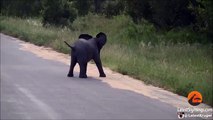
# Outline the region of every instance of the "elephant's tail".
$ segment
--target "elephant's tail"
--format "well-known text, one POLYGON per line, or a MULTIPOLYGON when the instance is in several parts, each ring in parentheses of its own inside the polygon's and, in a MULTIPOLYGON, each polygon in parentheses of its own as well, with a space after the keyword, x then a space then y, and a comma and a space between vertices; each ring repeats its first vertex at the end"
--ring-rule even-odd
POLYGON ((74 47, 70 45, 65 41, 64 40, 65 44, 69 45, 67 46, 70 47, 73 51, 74 49, 74 47))

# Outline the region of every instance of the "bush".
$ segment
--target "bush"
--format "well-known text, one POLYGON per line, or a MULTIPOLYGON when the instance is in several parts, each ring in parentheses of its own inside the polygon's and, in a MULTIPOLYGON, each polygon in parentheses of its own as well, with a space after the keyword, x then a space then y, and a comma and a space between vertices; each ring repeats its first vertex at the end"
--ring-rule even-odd
POLYGON ((90 1, 88 0, 74 0, 73 2, 74 6, 77 10, 79 16, 83 16, 88 14, 90 7, 90 1))
POLYGON ((32 17, 41 15, 40 14, 40 12, 42 8, 41 5, 41 1, 39 0, 2 0, 0 1, 1 3, 1 15, 15 16, 20 17, 24 17, 22 18, 28 17, 32 17))
POLYGON ((43 2, 44 11, 43 9, 42 15, 43 21, 42 19, 43 26, 45 26, 49 24, 59 26, 66 26, 73 22, 77 16, 77 14, 76 10, 71 7, 72 4, 67 3, 69 2, 64 2, 61 0, 57 0, 53 1, 51 0, 47 0, 43 2))
POLYGON ((124 10, 124 4, 122 2, 124 1, 118 0, 109 0, 105 2, 104 1, 103 9, 103 13, 107 16, 105 17, 109 17, 107 18, 118 15, 124 10))

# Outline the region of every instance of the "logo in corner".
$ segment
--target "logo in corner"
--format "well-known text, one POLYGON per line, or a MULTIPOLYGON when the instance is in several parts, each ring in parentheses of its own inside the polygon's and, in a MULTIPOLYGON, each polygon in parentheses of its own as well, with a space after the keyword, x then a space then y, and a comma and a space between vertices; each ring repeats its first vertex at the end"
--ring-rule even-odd
POLYGON ((200 105, 198 104, 202 103, 202 96, 200 92, 196 91, 193 91, 189 93, 187 99, 188 97, 188 101, 190 105, 195 106, 200 105))
POLYGON ((183 119, 185 115, 184 112, 178 112, 177 115, 178 113, 178 118, 181 119, 183 119))

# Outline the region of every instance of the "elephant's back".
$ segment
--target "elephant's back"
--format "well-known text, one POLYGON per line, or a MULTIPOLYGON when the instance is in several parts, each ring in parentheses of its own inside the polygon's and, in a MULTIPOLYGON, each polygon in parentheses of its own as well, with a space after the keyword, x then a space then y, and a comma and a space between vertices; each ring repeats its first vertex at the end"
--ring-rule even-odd
POLYGON ((74 45, 75 49, 79 51, 80 50, 81 52, 81 50, 85 51, 89 51, 93 49, 92 47, 93 47, 87 40, 83 39, 78 39, 80 40, 76 41, 74 45))
POLYGON ((92 59, 93 58, 93 54, 94 54, 96 50, 95 51, 94 44, 93 46, 90 42, 83 39, 79 39, 79 40, 74 44, 75 48, 76 53, 75 51, 76 56, 78 56, 77 58, 85 60, 86 59, 88 61, 92 59))

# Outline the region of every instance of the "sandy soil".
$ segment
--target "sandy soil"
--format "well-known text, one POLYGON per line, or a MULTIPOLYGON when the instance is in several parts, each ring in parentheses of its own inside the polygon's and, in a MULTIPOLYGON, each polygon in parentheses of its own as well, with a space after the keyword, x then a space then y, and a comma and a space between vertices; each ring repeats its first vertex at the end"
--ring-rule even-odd
MULTIPOLYGON (((143 82, 139 80, 130 77, 126 75, 123 75, 113 71, 108 68, 105 67, 104 70, 107 76, 108 77, 99 79, 98 75, 99 77, 98 71, 95 65, 90 63, 88 65, 87 71, 87 75, 90 77, 96 78, 109 85, 113 88, 127 90, 135 92, 143 95, 169 104, 173 106, 178 108, 187 107, 192 107, 192 106, 188 104, 187 99, 186 97, 180 96, 171 92, 165 90, 161 88, 155 87, 151 85, 147 85, 143 82)), ((59 53, 50 48, 44 47, 35 46, 35 45, 21 41, 15 38, 12 38, 19 42, 21 46, 20 50, 28 51, 44 59, 57 61, 66 64, 68 68, 69 66, 70 60, 70 56, 67 54, 59 53)), ((195 107, 200 108, 208 108, 210 107, 204 104, 199 104, 201 105, 195 107)), ((75 68, 75 72, 79 72, 79 69, 78 64, 75 68)), ((68 73, 64 73, 65 76, 68 73)), ((79 76, 74 76, 77 77, 79 76)))

